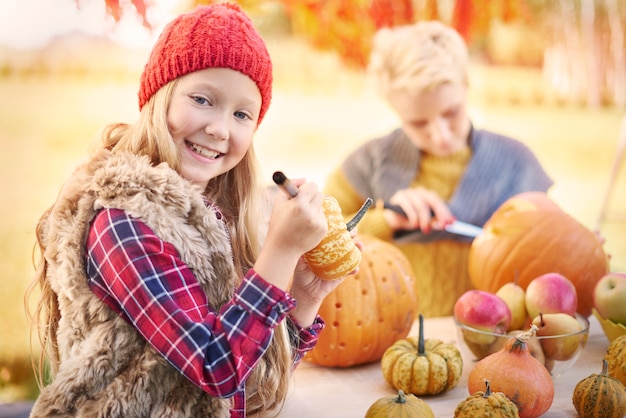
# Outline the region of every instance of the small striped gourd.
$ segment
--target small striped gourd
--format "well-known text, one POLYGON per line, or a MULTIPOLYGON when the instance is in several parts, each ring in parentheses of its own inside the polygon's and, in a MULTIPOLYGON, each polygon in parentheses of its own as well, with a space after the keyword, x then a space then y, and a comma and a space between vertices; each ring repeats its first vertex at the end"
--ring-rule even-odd
POLYGON ((382 397, 372 404, 365 414, 365 418, 412 418, 416 417, 425 418, 435 418, 435 414, 426 402, 412 394, 406 394, 400 389, 397 396, 382 397))
POLYGON ((626 388, 621 382, 607 374, 608 362, 603 358, 602 369, 601 374, 593 374, 581 380, 576 386, 573 393, 572 401, 575 408, 581 418, 624 418, 626 415, 626 388))

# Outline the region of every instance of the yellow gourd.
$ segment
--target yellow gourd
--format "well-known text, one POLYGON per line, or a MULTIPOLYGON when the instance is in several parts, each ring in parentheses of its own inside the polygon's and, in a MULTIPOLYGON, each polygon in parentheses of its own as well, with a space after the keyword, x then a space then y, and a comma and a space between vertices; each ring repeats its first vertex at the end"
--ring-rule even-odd
POLYGON ((400 389, 397 396, 383 397, 372 404, 365 414, 365 418, 412 418, 416 417, 423 418, 435 418, 435 414, 426 402, 411 394, 406 394, 400 389))
POLYGON ((607 368, 608 375, 618 380, 623 384, 626 385, 626 335, 622 335, 611 342, 604 357, 608 363, 608 370, 607 368))
POLYGON ((603 359, 601 374, 593 374, 581 380, 576 386, 573 393, 572 400, 574 406, 581 418, 624 418, 626 415, 626 389, 621 382, 607 374, 608 362, 603 359))
POLYGON ((502 418, 519 418, 519 412, 517 406, 501 392, 491 393, 490 384, 489 380, 485 380, 486 387, 485 391, 479 391, 468 397, 463 401, 458 404, 455 410, 454 418, 472 418, 479 417, 502 418))
POLYGON ((386 350, 381 359, 382 372, 386 382, 396 389, 419 396, 424 395, 435 395, 449 390, 455 387, 458 383, 462 374, 463 364, 460 352, 454 344, 448 344, 436 339, 424 339, 423 320, 423 315, 419 314, 419 337, 408 337, 397 341, 386 350))

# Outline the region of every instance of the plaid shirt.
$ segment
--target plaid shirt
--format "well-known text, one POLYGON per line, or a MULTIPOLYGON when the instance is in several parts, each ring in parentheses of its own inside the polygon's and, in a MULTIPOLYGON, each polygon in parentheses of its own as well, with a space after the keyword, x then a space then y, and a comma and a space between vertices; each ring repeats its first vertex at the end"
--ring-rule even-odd
MULTIPOLYGON (((274 329, 295 305, 295 301, 289 294, 267 282, 252 269, 247 273, 232 299, 217 312, 211 310, 206 296, 190 268, 181 260, 176 249, 169 243, 162 240, 142 221, 131 217, 120 209, 103 209, 97 215, 90 228, 87 243, 87 271, 90 287, 98 297, 135 327, 153 347, 179 371, 203 390, 215 397, 232 397, 231 417, 245 417, 245 381, 269 345, 274 329)), ((294 367, 300 362, 304 354, 315 346, 318 332, 323 328, 323 322, 319 317, 311 327, 303 329, 290 319, 290 327, 295 327, 298 334, 293 363, 294 367)))

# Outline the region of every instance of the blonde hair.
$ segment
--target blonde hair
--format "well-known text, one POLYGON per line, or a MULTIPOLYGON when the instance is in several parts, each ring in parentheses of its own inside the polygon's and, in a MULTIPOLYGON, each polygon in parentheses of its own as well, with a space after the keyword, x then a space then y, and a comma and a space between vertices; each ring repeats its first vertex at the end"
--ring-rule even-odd
POLYGON ((374 35, 370 61, 367 69, 376 89, 381 96, 388 98, 391 93, 399 91, 406 91, 412 93, 418 93, 429 90, 449 82, 467 83, 467 76, 468 54, 466 46, 462 38, 453 28, 449 27, 438 21, 422 21, 414 24, 381 29, 374 35))
MULTIPOLYGON (((207 198, 218 206, 229 224, 235 267, 240 279, 253 264, 260 250, 263 232, 259 219, 263 219, 268 204, 264 201, 266 195, 261 186, 257 159, 252 144, 240 163, 231 170, 211 180, 205 191, 207 198)), ((103 130, 100 146, 115 153, 125 151, 148 156, 154 165, 165 162, 175 170, 179 170, 179 156, 167 124, 167 110, 178 81, 175 79, 158 90, 143 107, 135 124, 118 123, 109 125, 103 130)), ((26 294, 25 305, 30 318, 37 331, 43 349, 35 368, 40 389, 45 383, 47 357, 50 377, 55 376, 60 361, 56 334, 60 315, 57 298, 46 277, 48 265, 44 257, 45 247, 43 232, 51 207, 41 216, 36 229, 37 247, 41 253, 36 265, 35 277, 26 294), (30 311, 28 300, 39 287, 40 296, 34 312, 30 311)), ((288 328, 284 320, 277 328, 269 348, 247 381, 248 395, 247 407, 249 413, 261 413, 273 410, 284 403, 287 392, 293 357, 291 352, 288 328)))

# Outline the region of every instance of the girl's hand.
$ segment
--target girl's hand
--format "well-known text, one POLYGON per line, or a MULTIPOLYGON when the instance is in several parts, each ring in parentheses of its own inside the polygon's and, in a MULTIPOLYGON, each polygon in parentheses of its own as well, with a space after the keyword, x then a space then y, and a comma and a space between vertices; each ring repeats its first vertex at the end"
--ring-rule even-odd
POLYGON ((401 207, 407 216, 400 214, 389 209, 386 209, 384 215, 387 222, 392 229, 397 230, 410 230, 420 228, 424 233, 428 233, 432 229, 440 230, 455 220, 446 203, 442 200, 438 194, 431 190, 421 187, 409 188, 397 191, 390 199, 390 203, 401 207))
POLYGON ((304 182, 304 180, 293 180, 299 188, 297 196, 291 198, 281 191, 275 195, 266 236, 261 250, 254 266, 256 271, 269 282, 284 290, 288 289, 298 261, 304 253, 317 245, 327 233, 328 225, 322 206, 323 197, 317 186, 313 183, 304 182))
POLYGON ((266 241, 283 249, 300 255, 316 246, 326 234, 328 228, 322 205, 323 196, 315 183, 306 183, 301 179, 292 181, 299 187, 298 195, 292 198, 288 197, 281 191, 276 195, 269 223, 266 241))
MULTIPOLYGON (((299 260, 294 273, 294 279, 289 293, 297 300, 297 306, 291 314, 298 322, 302 326, 308 326, 313 322, 325 297, 341 284, 345 277, 334 280, 325 280, 321 279, 312 273, 303 257, 299 260)), ((355 239, 355 245, 362 251, 363 247, 363 243, 355 239)), ((350 232, 354 240, 356 235, 356 228, 350 232)), ((358 273, 358 267, 348 275, 353 275, 358 273)))

